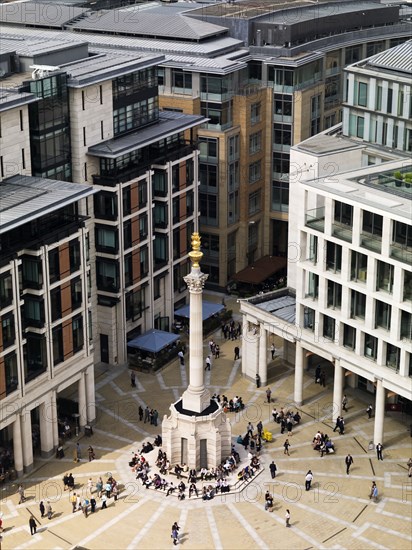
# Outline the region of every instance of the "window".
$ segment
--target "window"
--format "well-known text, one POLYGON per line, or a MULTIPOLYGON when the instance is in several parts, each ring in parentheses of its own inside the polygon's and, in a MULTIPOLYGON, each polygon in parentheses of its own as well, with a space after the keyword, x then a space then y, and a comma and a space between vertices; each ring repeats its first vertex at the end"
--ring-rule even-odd
POLYGON ((13 297, 12 281, 12 277, 10 273, 7 273, 0 276, 0 308, 4 308, 12 303, 13 297))
POLYGON ((187 288, 185 283, 183 277, 186 276, 190 269, 189 264, 191 262, 184 262, 179 264, 173 268, 173 286, 174 292, 184 292, 187 288))
POLYGON ((340 309, 341 307, 342 293, 342 285, 339 284, 333 281, 328 280, 327 295, 327 306, 331 308, 335 308, 340 309))
POLYGON ((405 339, 411 341, 412 339, 412 314, 406 311, 402 310, 401 315, 401 339, 405 339))
POLYGON ((216 226, 218 223, 217 197, 215 194, 214 194, 200 193, 199 195, 200 211, 201 223, 208 225, 216 226))
POLYGON ((349 349, 354 350, 356 345, 356 329, 344 323, 343 328, 343 346, 349 349))
POLYGON ((393 221, 393 242, 402 246, 412 248, 412 226, 401 222, 393 221))
POLYGON ((261 103, 259 102, 260 103, 255 103, 251 105, 251 124, 255 124, 261 121, 261 103))
POLYGON ((367 98, 368 86, 366 83, 360 82, 358 84, 358 105, 361 106, 366 107, 367 105, 367 98))
POLYGON ((336 272, 341 272, 342 256, 342 246, 329 241, 326 241, 326 265, 327 269, 336 272))
POLYGON ((382 86, 379 86, 378 84, 376 91, 376 104, 375 104, 377 112, 382 110, 382 90, 383 90, 382 86))
POLYGON ((123 188, 122 193, 123 214, 123 216, 127 216, 131 214, 132 210, 131 199, 131 186, 126 186, 128 187, 123 188))
POLYGON ((133 283, 133 258, 131 253, 125 255, 124 262, 124 272, 125 286, 127 287, 132 285, 133 283))
POLYGON ((285 117, 283 116, 292 117, 292 96, 290 95, 275 94, 274 99, 274 111, 275 117, 280 116, 285 117))
POLYGON ((22 159, 22 169, 24 170, 26 169, 25 154, 25 150, 23 147, 21 151, 22 159))
POLYGON ((358 318, 365 319, 366 303, 366 295, 363 294, 353 290, 351 292, 351 318, 358 318))
POLYGON ((4 368, 6 388, 6 395, 8 395, 17 389, 18 385, 17 357, 16 353, 12 352, 4 357, 4 368))
POLYGON ((148 272, 149 268, 148 257, 148 250, 147 246, 143 246, 145 247, 140 248, 140 270, 141 276, 142 278, 146 276, 148 272))
POLYGON ((161 170, 155 170, 153 177, 153 194, 158 196, 163 197, 167 196, 168 190, 166 172, 161 170))
POLYGON ((158 97, 154 95, 151 97, 146 97, 127 105, 121 106, 113 110, 113 130, 115 136, 131 132, 132 131, 158 120, 159 114, 158 97))
POLYGON ((102 191, 94 195, 94 213, 96 218, 112 220, 116 220, 118 215, 117 200, 116 194, 102 191))
POLYGON ((56 288, 56 289, 51 290, 50 294, 51 314, 52 323, 62 317, 61 304, 61 292, 60 288, 56 288))
POLYGON ((119 288, 119 270, 118 263, 113 260, 109 260, 101 258, 97 258, 96 263, 96 268, 97 286, 98 290, 106 291, 111 292, 118 292, 119 288))
POLYGON ((351 47, 347 47, 345 51, 345 65, 348 65, 356 62, 360 60, 361 59, 362 51, 362 46, 355 46, 351 47))
POLYGON ((397 347, 388 343, 386 347, 386 366, 397 371, 398 371, 400 364, 401 350, 397 347))
POLYGON ((118 250, 118 232, 117 228, 113 228, 108 226, 96 225, 95 230, 95 238, 96 250, 100 252, 112 253, 116 253, 118 250))
POLYGON ((229 159, 228 157, 229 162, 239 159, 240 154, 239 135, 240 134, 238 134, 234 136, 230 136, 228 139, 228 153, 229 159))
POLYGON ((23 112, 20 108, 19 112, 20 126, 20 130, 23 131, 24 129, 24 125, 23 112))
POLYGON ((367 279, 367 256, 358 252, 352 251, 351 254, 351 280, 356 280, 354 281, 365 283, 367 279))
POLYGON ((412 299, 412 272, 410 272, 404 271, 404 279, 403 296, 403 300, 406 300, 411 301, 412 299))
POLYGON ((375 324, 376 328, 378 327, 383 328, 390 331, 391 317, 391 306, 383 302, 376 300, 375 319, 375 324))
POLYGON ((365 210, 363 211, 362 230, 365 232, 367 232, 373 235, 381 237, 382 236, 383 218, 381 215, 375 214, 371 212, 365 210))
POLYGON ((249 183, 252 184, 256 182, 261 179, 261 161, 259 160, 249 165, 249 183))
POLYGON ((86 132, 86 127, 83 127, 83 146, 86 146, 87 145, 86 132))
POLYGON ((377 290, 383 290, 391 293, 393 292, 394 272, 394 266, 378 260, 377 265, 377 290))
POLYGON ((61 324, 52 330, 52 336, 53 358, 53 364, 56 365, 64 361, 63 339, 62 328, 61 324))
POLYGON ((318 255, 318 237, 314 235, 310 234, 309 237, 309 249, 308 260, 314 263, 315 264, 317 263, 318 255))
POLYGON ((292 129, 291 125, 285 124, 276 124, 275 122, 274 127, 273 141, 276 150, 280 150, 284 149, 288 151, 291 144, 292 138, 292 129))
POLYGON ((388 88, 387 93, 387 113, 390 114, 392 113, 393 92, 392 88, 388 88))
POLYGON ((3 348, 4 349, 14 344, 15 338, 15 331, 14 314, 8 314, 1 317, 2 338, 3 348))
POLYGON ((74 310, 82 306, 82 282, 79 276, 71 281, 71 294, 72 310, 74 310))
POLYGON ((337 201, 334 201, 334 221, 344 225, 352 226, 353 212, 353 208, 351 205, 337 201))
POLYGON ((261 210, 261 190, 257 191, 249 194, 249 208, 248 212, 250 216, 261 210))
POLYGON ((131 292, 126 295, 126 319, 134 321, 137 319, 141 318, 143 312, 145 308, 145 287, 131 292))
POLYGON ((174 197, 172 201, 172 216, 173 224, 179 223, 180 219, 180 196, 177 197, 174 197))
POLYGON ((210 119, 204 126, 208 128, 224 130, 228 128, 232 125, 232 101, 228 101, 221 103, 201 102, 201 112, 202 116, 210 119))
POLYGON ((147 203, 147 182, 145 181, 140 181, 138 184, 138 200, 139 208, 143 208, 147 203))
POLYGON ((317 299, 318 297, 319 285, 319 277, 318 275, 311 272, 309 272, 308 275, 308 287, 307 296, 314 298, 312 299, 317 299))
POLYGON ((154 284, 153 288, 154 296, 154 300, 155 300, 161 297, 162 293, 162 289, 164 280, 164 275, 162 275, 154 278, 154 284))
POLYGON ((174 89, 175 87, 175 92, 184 94, 185 93, 191 93, 192 87, 192 73, 184 71, 180 69, 172 69, 172 85, 174 89))
POLYGON ((83 91, 81 92, 82 104, 82 109, 84 112, 85 108, 85 91, 83 91))
POLYGON ((206 162, 217 162, 218 156, 218 139, 214 138, 199 137, 199 160, 206 162))
POLYGON ((168 224, 168 205, 164 203, 155 202, 154 213, 154 224, 155 228, 162 229, 167 228, 168 224))
POLYGON ((335 337, 335 319, 324 314, 323 319, 323 335, 326 339, 334 341, 335 337))
POLYGON ((139 236, 140 240, 143 240, 147 237, 148 233, 148 219, 147 214, 144 214, 139 216, 139 236))
POLYGON ((40 289, 43 283, 42 264, 40 258, 25 256, 22 261, 23 286, 26 288, 40 289))
POLYGON ((214 189, 217 189, 218 177, 218 168, 216 165, 210 164, 199 163, 199 173, 200 183, 203 188, 203 186, 214 189))
POLYGON ((103 105, 103 88, 101 84, 99 87, 99 94, 100 104, 103 105))
POLYGON ((315 310, 312 310, 314 309, 308 307, 304 307, 304 328, 307 329, 312 330, 310 331, 314 332, 315 326, 315 310))
POLYGON ((132 223, 130 219, 126 221, 125 221, 123 225, 123 246, 124 250, 126 250, 132 247, 132 223))
POLYGON ((259 132, 252 134, 249 138, 249 154, 252 155, 257 153, 261 150, 262 142, 262 133, 260 130, 259 132))
POLYGON ((217 261, 219 260, 219 236, 211 234, 204 233, 202 236, 202 248, 204 251, 205 259, 209 260, 213 259, 217 261))
POLYGON ((24 301, 24 318, 25 326, 29 326, 40 327, 44 326, 44 307, 43 300, 36 296, 31 296, 26 293, 24 301))
POLYGON ((288 212, 289 208, 289 185, 288 181, 272 181, 272 210, 282 212, 288 212))
POLYGON ((374 360, 376 361, 377 357, 378 339, 368 334, 365 334, 364 352, 364 356, 374 360))
POLYGON ((72 328, 73 350, 74 353, 82 349, 84 344, 83 323, 83 319, 82 314, 72 318, 72 328))
POLYGON ((153 252, 155 267, 156 269, 161 267, 167 263, 168 259, 168 239, 167 235, 156 234, 153 244, 153 252))
POLYGON ((357 115, 356 137, 363 139, 364 135, 364 117, 358 116, 357 115))
POLYGON ((73 273, 81 268, 80 267, 81 260, 80 249, 80 244, 78 239, 74 239, 69 242, 70 269, 70 272, 73 273))
POLYGON ((34 379, 41 374, 46 371, 48 365, 46 349, 46 337, 43 335, 32 333, 26 333, 26 344, 23 350, 24 355, 23 359, 24 361, 25 381, 26 383, 34 379))

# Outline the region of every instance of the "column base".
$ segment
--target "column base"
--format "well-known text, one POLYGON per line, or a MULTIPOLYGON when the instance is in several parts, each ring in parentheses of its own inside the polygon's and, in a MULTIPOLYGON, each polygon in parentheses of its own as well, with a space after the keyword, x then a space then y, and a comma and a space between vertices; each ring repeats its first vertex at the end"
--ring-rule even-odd
POLYGON ((55 448, 52 449, 48 451, 45 451, 41 450, 41 457, 44 458, 49 458, 55 454, 55 448))
POLYGON ((32 472, 34 468, 34 464, 33 463, 27 466, 24 466, 24 474, 26 474, 32 472))
POLYGON ((24 474, 24 470, 15 470, 16 474, 16 475, 18 478, 23 476, 24 474))

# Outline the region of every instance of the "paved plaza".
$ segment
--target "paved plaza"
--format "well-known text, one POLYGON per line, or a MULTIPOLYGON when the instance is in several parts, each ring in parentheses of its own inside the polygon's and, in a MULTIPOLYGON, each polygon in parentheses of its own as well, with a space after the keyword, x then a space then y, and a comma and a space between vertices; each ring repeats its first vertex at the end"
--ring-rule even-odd
MULTIPOLYGON (((232 397, 241 395, 247 406, 241 414, 228 413, 232 422, 233 440, 245 432, 249 420, 255 425, 261 419, 265 428, 273 432, 273 441, 264 445, 260 459, 264 469, 242 492, 218 496, 207 502, 197 499, 180 501, 174 496, 166 497, 164 492, 144 489, 127 466, 133 451, 138 451, 144 441, 152 440, 162 429, 138 421, 137 408, 146 405, 159 411, 159 421, 168 413, 169 405, 180 397, 188 382, 188 366, 180 367, 178 360, 157 374, 137 374, 137 388, 131 388, 128 369, 96 366, 97 421, 92 437, 79 437, 83 458, 77 465, 71 460, 77 437, 65 443, 65 458, 35 459, 35 469, 23 478, 27 499, 23 504, 18 504, 17 484, 3 487, 1 510, 3 514, 3 549, 66 549, 78 547, 90 549, 160 549, 172 547, 171 526, 175 520, 180 524, 180 543, 185 549, 212 548, 239 549, 243 548, 276 549, 343 548, 352 549, 410 549, 412 542, 411 523, 412 479, 408 478, 406 464, 412 454, 409 419, 394 411, 385 418, 384 461, 377 461, 376 452, 368 447, 373 435, 373 419, 369 420, 365 411, 368 397, 360 391, 347 390, 349 402, 344 436, 332 432, 331 414, 332 380, 328 381, 325 388, 315 383, 312 370, 304 374, 304 405, 300 409, 303 422, 294 428, 289 457, 283 454, 283 444, 286 438, 271 418, 272 405, 266 403, 265 387, 257 389, 254 383, 241 377, 241 361, 234 362, 233 348, 240 342, 223 341, 219 331, 214 337, 221 347, 221 354, 204 377, 211 391, 232 397), (106 478, 111 474, 118 480, 121 490, 118 501, 109 500, 107 509, 102 511, 99 499, 96 512, 85 518, 81 511, 72 514, 68 491, 63 491, 62 477, 67 472, 73 472, 77 489, 86 495, 88 479, 106 478), (321 458, 310 443, 318 429, 333 437, 337 453, 321 458), (51 501, 54 513, 51 520, 39 518, 39 500, 51 501), (264 511, 264 494, 267 489, 274 495, 274 512, 264 511), (36 535, 31 537, 28 522, 31 512, 40 523, 36 535), (379 493, 378 503, 368 499, 372 480, 377 482, 379 493), (314 475, 312 490, 305 491, 304 478, 310 468, 314 475), (272 481, 268 467, 272 459, 277 463, 278 475, 272 481), (355 463, 347 476, 344 460, 349 452, 355 463), (97 458, 90 463, 87 458, 87 446, 92 444, 97 458), (291 529, 285 529, 285 509, 291 512, 291 529)), ((281 340, 276 340, 278 354, 269 367, 269 382, 276 407, 293 407, 293 370, 281 361, 281 340)))

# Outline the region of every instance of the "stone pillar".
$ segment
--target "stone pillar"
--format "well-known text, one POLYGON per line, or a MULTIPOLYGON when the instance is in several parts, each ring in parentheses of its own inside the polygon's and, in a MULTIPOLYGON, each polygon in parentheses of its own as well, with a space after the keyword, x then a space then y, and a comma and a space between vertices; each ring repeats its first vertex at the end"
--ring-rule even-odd
POLYGON ((303 405, 303 381, 304 359, 304 351, 300 342, 296 342, 295 368, 294 393, 294 400, 297 405, 303 405))
POLYGON ((55 390, 51 391, 50 408, 50 415, 52 419, 53 437, 53 444, 56 449, 59 444, 58 422, 57 403, 57 394, 55 390))
POLYGON ((23 465, 23 453, 22 442, 21 425, 21 421, 20 414, 17 414, 15 420, 13 424, 13 447, 14 463, 14 467, 18 476, 22 476, 24 468, 23 465))
POLYGON ((92 365, 87 369, 86 374, 86 386, 87 408, 87 422, 89 425, 94 423, 96 419, 95 393, 94 376, 94 366, 92 365))
POLYGON ((49 458, 53 453, 54 448, 53 441, 53 421, 52 416, 50 394, 47 394, 44 402, 40 404, 39 408, 40 426, 40 436, 41 456, 44 458, 49 458))
POLYGON ((86 390, 85 373, 82 371, 78 385, 78 393, 79 415, 79 420, 80 428, 83 428, 87 423, 87 411, 86 390))
POLYGON ((260 328, 259 351, 259 356, 258 371, 261 381, 261 385, 266 385, 267 381, 267 332, 265 328, 261 324, 260 328))
POLYGON ((384 428, 385 399, 385 390, 381 379, 377 379, 376 382, 375 412, 374 431, 374 444, 376 445, 379 443, 383 444, 384 428))
POLYGON ((340 360, 335 357, 334 374, 333 402, 332 419, 335 422, 338 416, 341 416, 342 409, 343 387, 343 369, 340 364, 340 360))
POLYGON ((22 437, 23 449, 23 467, 25 473, 30 472, 33 468, 33 444, 32 437, 31 416, 29 411, 26 411, 26 413, 22 415, 21 420, 22 437))

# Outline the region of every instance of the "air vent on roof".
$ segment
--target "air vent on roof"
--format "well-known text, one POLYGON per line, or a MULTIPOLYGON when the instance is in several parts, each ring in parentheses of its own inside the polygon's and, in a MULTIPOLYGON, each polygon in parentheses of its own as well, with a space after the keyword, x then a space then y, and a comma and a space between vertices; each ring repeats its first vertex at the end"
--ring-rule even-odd
POLYGON ((33 65, 29 67, 33 70, 32 75, 32 79, 35 80, 47 77, 47 75, 48 77, 50 72, 52 72, 60 70, 60 67, 55 66, 39 65, 33 65))

